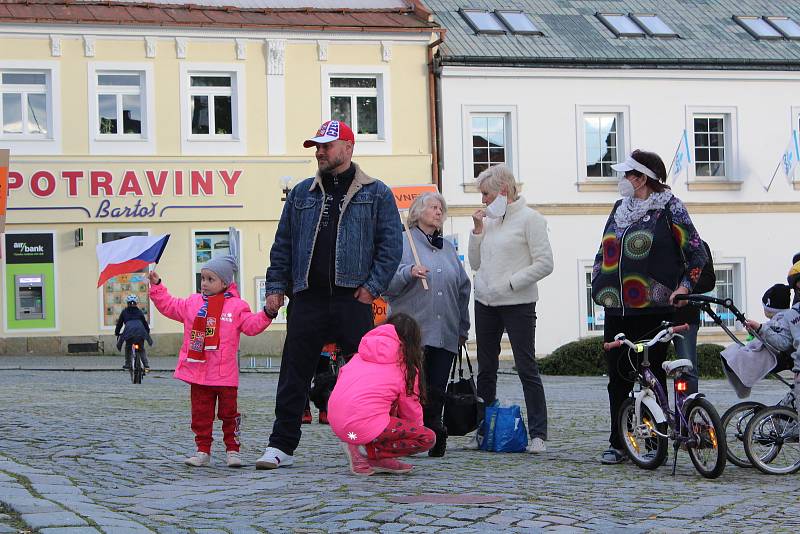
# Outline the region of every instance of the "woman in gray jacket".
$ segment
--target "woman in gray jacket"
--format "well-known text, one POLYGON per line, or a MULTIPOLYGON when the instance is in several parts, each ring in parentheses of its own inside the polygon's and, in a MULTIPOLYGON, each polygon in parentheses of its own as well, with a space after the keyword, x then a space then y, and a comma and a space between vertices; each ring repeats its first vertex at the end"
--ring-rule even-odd
POLYGON ((443 456, 445 452, 447 432, 442 422, 444 395, 450 369, 458 348, 466 342, 470 326, 468 309, 471 290, 471 284, 452 243, 442 237, 441 231, 447 208, 445 200, 439 193, 427 192, 416 198, 409 211, 408 224, 419 258, 419 264, 415 263, 408 238, 404 239, 402 260, 384 296, 390 306, 392 313, 403 312, 413 317, 420 325, 425 353, 425 371, 427 383, 427 404, 424 408, 424 425, 436 432, 436 445, 428 451, 430 456, 443 456), (423 289, 422 280, 427 280, 428 289, 423 289))

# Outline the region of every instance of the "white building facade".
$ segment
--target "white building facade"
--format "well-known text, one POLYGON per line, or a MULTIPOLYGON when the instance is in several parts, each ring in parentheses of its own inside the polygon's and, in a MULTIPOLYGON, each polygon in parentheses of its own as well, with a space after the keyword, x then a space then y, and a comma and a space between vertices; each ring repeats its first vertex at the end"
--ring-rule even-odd
MULTIPOLYGON (((720 59, 720 65, 691 65, 660 58, 658 68, 644 68, 646 62, 625 48, 627 42, 608 33, 621 54, 631 53, 629 57, 591 65, 529 56, 494 58, 504 38, 522 39, 504 25, 504 35, 486 34, 456 23, 463 14, 430 1, 438 21, 448 29, 448 39, 457 40, 469 34, 486 41, 471 58, 463 52, 469 48, 460 40, 439 50, 438 87, 442 192, 451 205, 447 233, 457 233, 464 256, 472 223, 470 214, 480 207, 480 196, 474 186, 474 177, 489 164, 505 163, 512 168, 527 202, 547 217, 555 264, 554 272, 539 283, 536 353, 546 354, 563 344, 589 335, 602 335, 603 313, 589 297, 590 273, 607 216, 618 197, 616 174, 609 167, 637 148, 657 152, 669 167, 685 131, 691 162, 682 172, 669 176, 673 192, 685 202, 699 232, 712 249, 717 275, 716 295, 731 297, 747 315, 763 319, 761 296, 773 283, 785 282, 792 256, 800 250, 800 241, 793 230, 800 221, 800 172, 788 179, 778 167, 785 148, 800 124, 800 72, 793 63, 755 69, 745 67, 746 57, 720 59)), ((540 43, 554 31, 532 5, 527 16, 545 35, 528 37, 540 43)), ((705 317, 699 341, 726 341, 719 328, 705 317)), ((633 44, 658 46, 660 41, 648 35, 633 44)), ((720 24, 733 24, 748 40, 762 45, 732 21, 720 20, 720 24)), ((800 44, 784 39, 781 45, 800 49, 800 44)), ((498 11, 482 10, 500 20, 498 11)))

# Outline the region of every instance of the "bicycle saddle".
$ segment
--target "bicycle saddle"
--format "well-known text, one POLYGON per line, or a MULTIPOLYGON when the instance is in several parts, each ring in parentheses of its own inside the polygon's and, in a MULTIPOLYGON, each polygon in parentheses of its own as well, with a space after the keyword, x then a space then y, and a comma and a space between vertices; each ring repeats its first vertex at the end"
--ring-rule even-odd
POLYGON ((676 360, 663 362, 662 367, 667 374, 671 374, 675 371, 679 369, 685 367, 687 371, 693 369, 692 363, 689 359, 678 359, 676 360))

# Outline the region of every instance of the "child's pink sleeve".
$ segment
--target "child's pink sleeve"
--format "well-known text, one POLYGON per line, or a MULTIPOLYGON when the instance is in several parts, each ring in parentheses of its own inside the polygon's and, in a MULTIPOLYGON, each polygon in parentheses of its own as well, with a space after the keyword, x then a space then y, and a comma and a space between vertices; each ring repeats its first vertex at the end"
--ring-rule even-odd
POLYGON ((186 303, 188 299, 181 299, 170 295, 167 289, 163 284, 156 285, 150 284, 149 295, 151 300, 161 314, 169 318, 182 323, 185 321, 186 309, 186 303))
POLYGON ((254 336, 259 334, 265 330, 270 325, 272 321, 263 310, 253 314, 245 300, 241 300, 242 306, 239 315, 240 331, 249 336, 254 336))
POLYGON ((423 426, 423 412, 422 407, 419 401, 419 376, 417 375, 414 388, 414 394, 409 396, 406 392, 404 386, 398 401, 398 418, 407 420, 419 426, 423 426))

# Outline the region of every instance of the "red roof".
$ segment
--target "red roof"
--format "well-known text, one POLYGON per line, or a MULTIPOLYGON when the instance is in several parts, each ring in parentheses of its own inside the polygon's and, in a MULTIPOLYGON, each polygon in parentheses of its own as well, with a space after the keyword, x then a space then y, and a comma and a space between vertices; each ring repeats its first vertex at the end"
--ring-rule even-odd
POLYGON ((248 9, 232 7, 216 7, 187 4, 158 4, 143 2, 139 3, 93 0, 77 3, 73 0, 0 0, 0 23, 75 24, 96 24, 197 27, 272 29, 298 29, 324 31, 376 31, 411 32, 430 31, 438 26, 430 20, 430 14, 418 0, 407 0, 407 9, 248 9))

